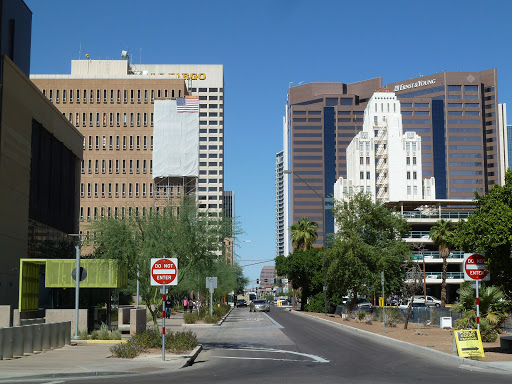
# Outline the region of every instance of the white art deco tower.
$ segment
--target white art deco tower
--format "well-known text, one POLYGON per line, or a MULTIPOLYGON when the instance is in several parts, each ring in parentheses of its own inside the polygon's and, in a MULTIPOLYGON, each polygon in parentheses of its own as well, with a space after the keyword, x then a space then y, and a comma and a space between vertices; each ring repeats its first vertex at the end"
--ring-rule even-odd
POLYGON ((384 88, 379 88, 372 96, 364 112, 363 130, 354 137, 346 150, 347 162, 347 178, 340 177, 336 182, 334 188, 334 197, 338 200, 344 200, 355 193, 362 192, 371 194, 373 202, 377 200, 383 202, 412 200, 435 199, 435 178, 423 179, 422 172, 421 138, 415 131, 403 132, 400 104, 394 92, 384 88))

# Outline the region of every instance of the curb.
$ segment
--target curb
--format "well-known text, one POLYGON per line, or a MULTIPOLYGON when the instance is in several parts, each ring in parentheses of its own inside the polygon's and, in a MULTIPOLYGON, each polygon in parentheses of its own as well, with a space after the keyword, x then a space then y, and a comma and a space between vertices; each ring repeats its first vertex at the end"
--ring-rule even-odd
POLYGON ((374 339, 380 339, 380 341, 397 345, 409 351, 418 351, 446 361, 447 360, 463 365, 489 369, 490 368, 501 370, 503 373, 512 371, 512 364, 508 366, 496 364, 497 362, 485 362, 468 359, 420 346, 407 342, 356 328, 351 327, 347 325, 341 324, 325 319, 307 315, 297 311, 290 311, 293 313, 326 323, 332 326, 338 327, 350 332, 374 339))
MULTIPOLYGON (((121 371, 98 371, 96 372, 86 372, 60 373, 36 375, 31 375, 19 377, 8 377, 0 379, 0 383, 14 382, 15 381, 23 382, 23 380, 57 379, 94 377, 111 376, 127 376, 139 375, 142 373, 136 373, 121 371)), ((186 359, 184 363, 179 369, 187 367, 192 365, 199 354, 202 350, 202 345, 200 344, 192 350, 191 355, 176 355, 174 359, 182 358, 186 359)), ((154 373, 161 373, 163 370, 158 370, 154 373)), ((145 375, 152 373, 150 372, 146 372, 145 375)))
POLYGON ((128 340, 124 339, 119 339, 121 340, 71 340, 70 345, 77 344, 115 344, 124 343, 128 340))
POLYGON ((225 320, 229 315, 233 309, 232 307, 217 323, 203 324, 196 324, 194 323, 190 324, 182 323, 181 326, 184 327, 213 327, 222 325, 225 320))

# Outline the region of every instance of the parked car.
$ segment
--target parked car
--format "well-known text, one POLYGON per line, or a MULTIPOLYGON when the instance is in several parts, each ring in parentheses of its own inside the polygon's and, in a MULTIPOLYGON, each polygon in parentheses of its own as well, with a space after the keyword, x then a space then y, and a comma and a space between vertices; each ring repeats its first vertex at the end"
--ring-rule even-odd
MULTIPOLYGON (((424 301, 413 301, 412 306, 414 308, 426 308, 427 306, 424 301)), ((409 302, 406 302, 398 307, 401 309, 408 309, 409 305, 409 302)))
POLYGON ((370 302, 365 299, 359 298, 361 299, 358 299, 356 306, 357 309, 366 310, 372 312, 373 310, 373 306, 370 302))
MULTIPOLYGON (((429 307, 440 307, 441 303, 441 300, 429 295, 427 295, 426 298, 427 298, 426 305, 429 307)), ((425 302, 424 297, 423 295, 417 295, 415 296, 414 297, 414 301, 420 301, 425 302)))
POLYGON ((266 300, 261 299, 257 299, 257 300, 252 301, 250 305, 250 312, 254 312, 259 311, 269 312, 270 310, 270 305, 268 301, 266 300))
POLYGON ((244 299, 238 299, 236 305, 238 307, 247 307, 247 301, 244 299))

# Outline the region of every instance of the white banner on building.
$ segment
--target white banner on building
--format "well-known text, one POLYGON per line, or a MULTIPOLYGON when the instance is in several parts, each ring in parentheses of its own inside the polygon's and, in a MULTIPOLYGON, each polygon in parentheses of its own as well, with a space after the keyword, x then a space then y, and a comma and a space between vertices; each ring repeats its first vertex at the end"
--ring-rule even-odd
POLYGON ((199 113, 178 113, 177 110, 176 100, 155 100, 154 104, 153 161, 153 177, 198 177, 199 147, 199 113))

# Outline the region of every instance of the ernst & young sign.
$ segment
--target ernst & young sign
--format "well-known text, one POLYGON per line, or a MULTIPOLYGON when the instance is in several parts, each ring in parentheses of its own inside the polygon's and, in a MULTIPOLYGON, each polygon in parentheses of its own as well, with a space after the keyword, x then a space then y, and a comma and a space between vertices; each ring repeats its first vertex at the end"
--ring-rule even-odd
POLYGON ((406 90, 435 84, 436 80, 437 79, 430 79, 428 80, 420 80, 413 83, 395 85, 394 90, 395 92, 398 91, 406 90))

